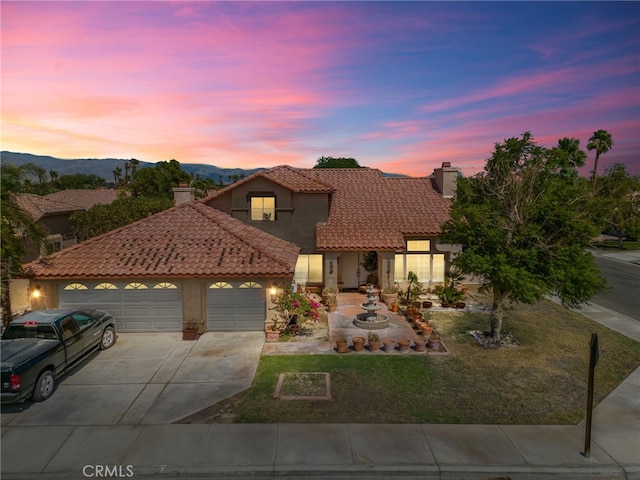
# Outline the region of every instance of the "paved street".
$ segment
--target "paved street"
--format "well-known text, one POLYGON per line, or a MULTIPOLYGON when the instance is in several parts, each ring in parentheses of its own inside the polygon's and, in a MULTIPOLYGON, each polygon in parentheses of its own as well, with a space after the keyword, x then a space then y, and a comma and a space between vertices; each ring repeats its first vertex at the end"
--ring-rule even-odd
POLYGON ((611 290, 605 293, 597 295, 589 302, 598 304, 637 320, 640 320, 640 265, 619 260, 619 255, 613 254, 596 255, 595 259, 596 263, 601 270, 602 275, 606 278, 611 290))

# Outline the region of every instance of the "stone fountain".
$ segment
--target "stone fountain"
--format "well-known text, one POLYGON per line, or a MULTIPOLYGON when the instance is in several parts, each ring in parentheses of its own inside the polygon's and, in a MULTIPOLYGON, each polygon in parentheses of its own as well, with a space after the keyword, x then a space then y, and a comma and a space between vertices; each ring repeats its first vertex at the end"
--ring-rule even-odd
POLYGON ((377 313, 377 311, 383 307, 378 302, 379 297, 375 294, 376 290, 373 284, 368 284, 365 297, 366 303, 362 303, 360 307, 367 312, 363 313, 357 314, 353 322, 357 327, 370 330, 383 329, 389 326, 388 316, 377 313))

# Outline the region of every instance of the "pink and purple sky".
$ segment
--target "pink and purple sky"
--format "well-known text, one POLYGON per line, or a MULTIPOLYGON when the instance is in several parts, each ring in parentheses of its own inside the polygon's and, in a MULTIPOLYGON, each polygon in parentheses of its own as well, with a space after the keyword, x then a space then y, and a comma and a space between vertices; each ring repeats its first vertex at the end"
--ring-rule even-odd
MULTIPOLYGON (((428 175, 445 160, 461 168, 466 176, 480 171, 497 143, 530 130, 539 144, 552 148, 560 137, 578 137, 584 150, 593 131, 604 128, 614 136, 614 149, 601 157, 599 171, 615 162, 625 163, 631 173, 640 174, 640 2, 340 2, 86 1, 1 1, 2 113, 2 150, 67 158, 134 158, 151 163, 166 160, 244 168, 267 167, 283 164, 311 168, 320 156, 353 156, 362 165, 415 176, 428 175)), ((583 174, 592 169, 595 152, 590 152, 583 174)))

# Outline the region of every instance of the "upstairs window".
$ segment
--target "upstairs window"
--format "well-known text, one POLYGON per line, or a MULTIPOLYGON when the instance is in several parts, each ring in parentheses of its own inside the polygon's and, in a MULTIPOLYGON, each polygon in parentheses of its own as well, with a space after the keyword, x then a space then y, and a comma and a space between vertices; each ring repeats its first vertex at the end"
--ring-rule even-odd
POLYGON ((254 221, 275 221, 275 196, 252 196, 250 200, 251 220, 254 221))

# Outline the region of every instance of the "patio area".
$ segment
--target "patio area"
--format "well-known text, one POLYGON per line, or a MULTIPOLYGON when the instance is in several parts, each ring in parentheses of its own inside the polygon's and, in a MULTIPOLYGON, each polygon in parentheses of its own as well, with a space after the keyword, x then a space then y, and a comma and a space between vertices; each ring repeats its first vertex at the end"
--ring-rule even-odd
MULTIPOLYGON (((354 354, 364 354, 381 355, 400 354, 398 348, 392 353, 388 353, 383 350, 371 353, 367 347, 361 352, 354 352, 351 338, 358 335, 367 338, 370 331, 355 326, 353 322, 356 315, 365 311, 359 306, 364 302, 364 297, 361 293, 353 292, 338 293, 338 304, 336 312, 326 314, 327 320, 321 321, 316 325, 310 325, 305 326, 306 335, 300 335, 292 337, 287 341, 273 342, 266 342, 262 351, 263 355, 329 354, 336 353, 336 340, 342 337, 348 339, 349 353, 354 354)), ((448 354, 446 343, 446 338, 442 338, 442 349, 437 352, 429 349, 425 352, 416 352, 414 341, 422 336, 415 330, 402 313, 393 313, 381 302, 382 308, 377 312, 389 317, 389 327, 378 330, 373 330, 381 340, 406 338, 411 341, 411 347, 409 351, 401 354, 429 355, 437 355, 448 354)), ((469 302, 470 297, 467 301, 467 309, 482 310, 486 308, 483 303, 476 301, 469 302)), ((456 309, 445 309, 435 306, 428 310, 436 314, 440 311, 454 312, 456 309)))

